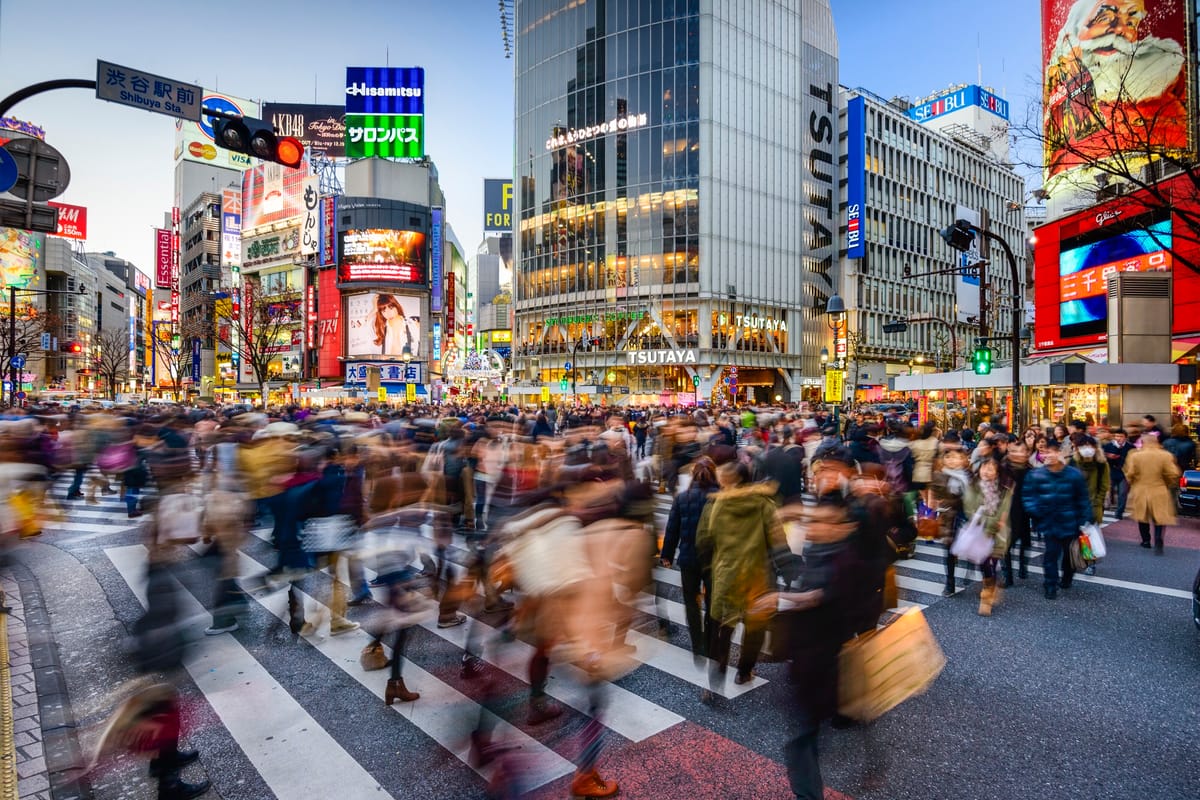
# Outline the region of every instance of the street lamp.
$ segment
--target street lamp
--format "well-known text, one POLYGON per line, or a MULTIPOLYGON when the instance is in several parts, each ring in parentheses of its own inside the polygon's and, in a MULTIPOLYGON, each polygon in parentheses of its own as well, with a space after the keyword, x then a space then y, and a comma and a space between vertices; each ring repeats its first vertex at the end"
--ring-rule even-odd
POLYGON ((827 347, 822 347, 820 353, 820 360, 822 364, 828 363, 830 356, 829 351, 827 347))
POLYGON ((1010 338, 1012 357, 1011 377, 1012 417, 1008 422, 1010 431, 1017 431, 1021 429, 1020 378, 1020 351, 1021 317, 1023 306, 1020 273, 1013 253, 1007 242, 1000 236, 988 230, 982 229, 965 219, 957 219, 953 225, 942 230, 939 235, 954 249, 965 252, 969 250, 977 235, 1000 245, 1005 255, 1010 271, 1010 276, 1013 286, 1012 311, 1010 338))

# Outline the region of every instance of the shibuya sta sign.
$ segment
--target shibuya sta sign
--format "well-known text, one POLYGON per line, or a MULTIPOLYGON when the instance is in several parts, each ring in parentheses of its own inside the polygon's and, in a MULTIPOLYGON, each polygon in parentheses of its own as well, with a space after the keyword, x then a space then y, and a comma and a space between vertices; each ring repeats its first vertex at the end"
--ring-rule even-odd
POLYGON ((646 126, 649 116, 645 113, 615 117, 611 120, 595 125, 569 130, 559 135, 550 137, 546 142, 546 150, 552 150, 572 144, 589 140, 611 133, 618 133, 646 126))
POLYGON ((627 351, 627 365, 661 365, 684 364, 698 364, 697 353, 695 349, 670 349, 666 350, 641 350, 627 351))

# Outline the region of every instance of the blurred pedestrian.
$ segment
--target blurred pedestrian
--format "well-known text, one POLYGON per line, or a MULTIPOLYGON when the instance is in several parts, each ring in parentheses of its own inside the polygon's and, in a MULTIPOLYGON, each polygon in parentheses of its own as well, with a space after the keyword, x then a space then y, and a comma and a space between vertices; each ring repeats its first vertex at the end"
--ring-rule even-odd
POLYGON ((697 531, 705 505, 718 487, 714 463, 708 457, 702 457, 693 465, 689 487, 675 497, 668 517, 661 554, 661 565, 668 568, 675 564, 679 567, 685 615, 694 656, 699 658, 708 656, 712 622, 710 615, 713 594, 711 564, 701 563, 696 541, 697 531), (702 591, 704 600, 703 614, 699 605, 702 591))
POLYGON ((1005 479, 997 459, 989 457, 979 462, 975 476, 968 486, 964 499, 964 515, 971 520, 979 512, 985 533, 993 542, 992 553, 980 566, 983 578, 978 615, 991 616, 994 605, 999 602, 999 592, 996 579, 996 569, 1000 559, 1007 553, 1010 539, 1010 511, 1012 500, 1012 486, 1005 479))
POLYGON ((1077 468, 1067 465, 1067 459, 1063 457, 1061 439, 1047 440, 1044 446, 1044 468, 1031 471, 1026 477, 1023 494, 1025 509, 1043 536, 1045 543, 1044 566, 1044 592, 1047 599, 1056 599, 1059 588, 1070 589, 1075 572, 1071 557, 1071 546, 1083 527, 1092 521, 1091 499, 1084 477, 1077 468), (1062 567, 1061 581, 1059 571, 1060 560, 1062 567))
POLYGON ((1159 442, 1155 431, 1144 431, 1139 440, 1141 446, 1128 455, 1125 466, 1125 475, 1129 482, 1129 511, 1137 522, 1143 548, 1151 548, 1151 524, 1154 530, 1153 545, 1156 555, 1163 555, 1166 525, 1176 524, 1176 508, 1173 492, 1177 487, 1180 473, 1176 460, 1159 442))
POLYGON ((1128 456, 1135 448, 1128 441, 1126 431, 1118 428, 1112 432, 1112 440, 1103 446, 1103 451, 1109 467, 1110 477, 1110 489, 1115 505, 1114 512, 1116 521, 1122 520, 1125 514, 1129 489, 1129 485, 1125 472, 1125 467, 1128 456))

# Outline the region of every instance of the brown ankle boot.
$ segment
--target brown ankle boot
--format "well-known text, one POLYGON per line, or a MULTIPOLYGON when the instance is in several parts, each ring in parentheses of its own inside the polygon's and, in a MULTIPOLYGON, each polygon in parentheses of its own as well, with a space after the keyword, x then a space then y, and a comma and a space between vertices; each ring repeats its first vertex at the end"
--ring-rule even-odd
POLYGON ((419 693, 409 691, 405 685, 402 678, 388 680, 386 689, 385 698, 386 704, 390 706, 397 699, 403 702, 411 702, 419 699, 420 695, 419 693))
POLYGON ((978 612, 979 616, 991 616, 996 592, 996 582, 995 578, 984 578, 981 592, 980 601, 978 612))
POLYGON ((617 794, 619 787, 615 781, 606 781, 599 776, 598 772, 594 769, 589 772, 576 772, 571 785, 571 795, 576 798, 607 798, 617 794))

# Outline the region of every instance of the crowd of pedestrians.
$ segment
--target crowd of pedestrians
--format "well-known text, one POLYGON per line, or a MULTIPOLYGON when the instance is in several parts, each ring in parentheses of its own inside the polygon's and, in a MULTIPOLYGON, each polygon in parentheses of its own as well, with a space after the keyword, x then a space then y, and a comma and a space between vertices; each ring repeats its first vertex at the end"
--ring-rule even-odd
MULTIPOLYGON (((289 629, 295 637, 338 636, 365 628, 372 639, 361 655, 363 669, 389 669, 385 703, 411 703, 421 696, 404 682, 405 649, 413 625, 467 626, 460 678, 487 682, 485 653, 520 639, 531 646, 527 724, 541 726, 563 714, 546 690, 553 662, 579 665, 591 709, 571 789, 579 797, 615 795, 618 782, 601 774, 606 684, 636 666, 631 639, 641 597, 654 597, 653 567, 678 569, 691 651, 709 676, 701 700, 719 707, 731 659, 734 686, 751 682, 762 657, 791 661, 794 730, 786 748, 789 780, 797 798, 823 797, 816 745, 821 723, 855 724, 838 713, 838 655, 844 643, 875 628, 896 602, 894 563, 913 556, 918 538, 944 547, 945 595, 957 593, 960 560, 981 572, 978 614, 989 617, 1001 606, 1002 590, 1028 578, 1033 536, 1044 540, 1043 587, 1048 600, 1071 587, 1076 571, 1097 566, 1079 539, 1101 523, 1105 507, 1137 519, 1143 545, 1162 555, 1175 514, 1179 473, 1194 465, 1196 449, 1186 427, 1174 425, 1168 438, 1150 417, 1135 430, 1100 430, 1081 421, 1011 433, 998 424, 944 431, 899 415, 804 413, 783 406, 754 413, 729 409, 531 409, 481 404, 397 409, 121 409, 111 412, 10 412, 0 424, 0 490, 51 506, 44 489, 62 472, 70 477, 67 501, 86 504, 119 492, 129 519, 144 518, 151 585, 161 588, 174 565, 206 546, 214 556, 211 636, 237 631, 250 594, 287 591, 289 629), (269 529, 276 562, 259 575, 242 575, 238 555, 252 533, 269 529), (329 592, 314 605, 297 584, 315 571, 327 572, 329 592), (671 495, 664 529, 655 522, 655 494, 671 495)), ((183 782, 179 770, 197 756, 175 740, 159 742, 155 763, 162 799, 200 796, 208 784, 183 782)), ((165 612, 154 603, 154 592, 137 654, 147 671, 179 666, 181 644, 153 633, 165 612)), ((471 740, 474 764, 505 757, 488 708, 499 700, 488 690, 471 740)), ((9 503, 3 532, 30 535, 40 523, 9 503)), ((497 769, 495 793, 513 792, 497 769)))

